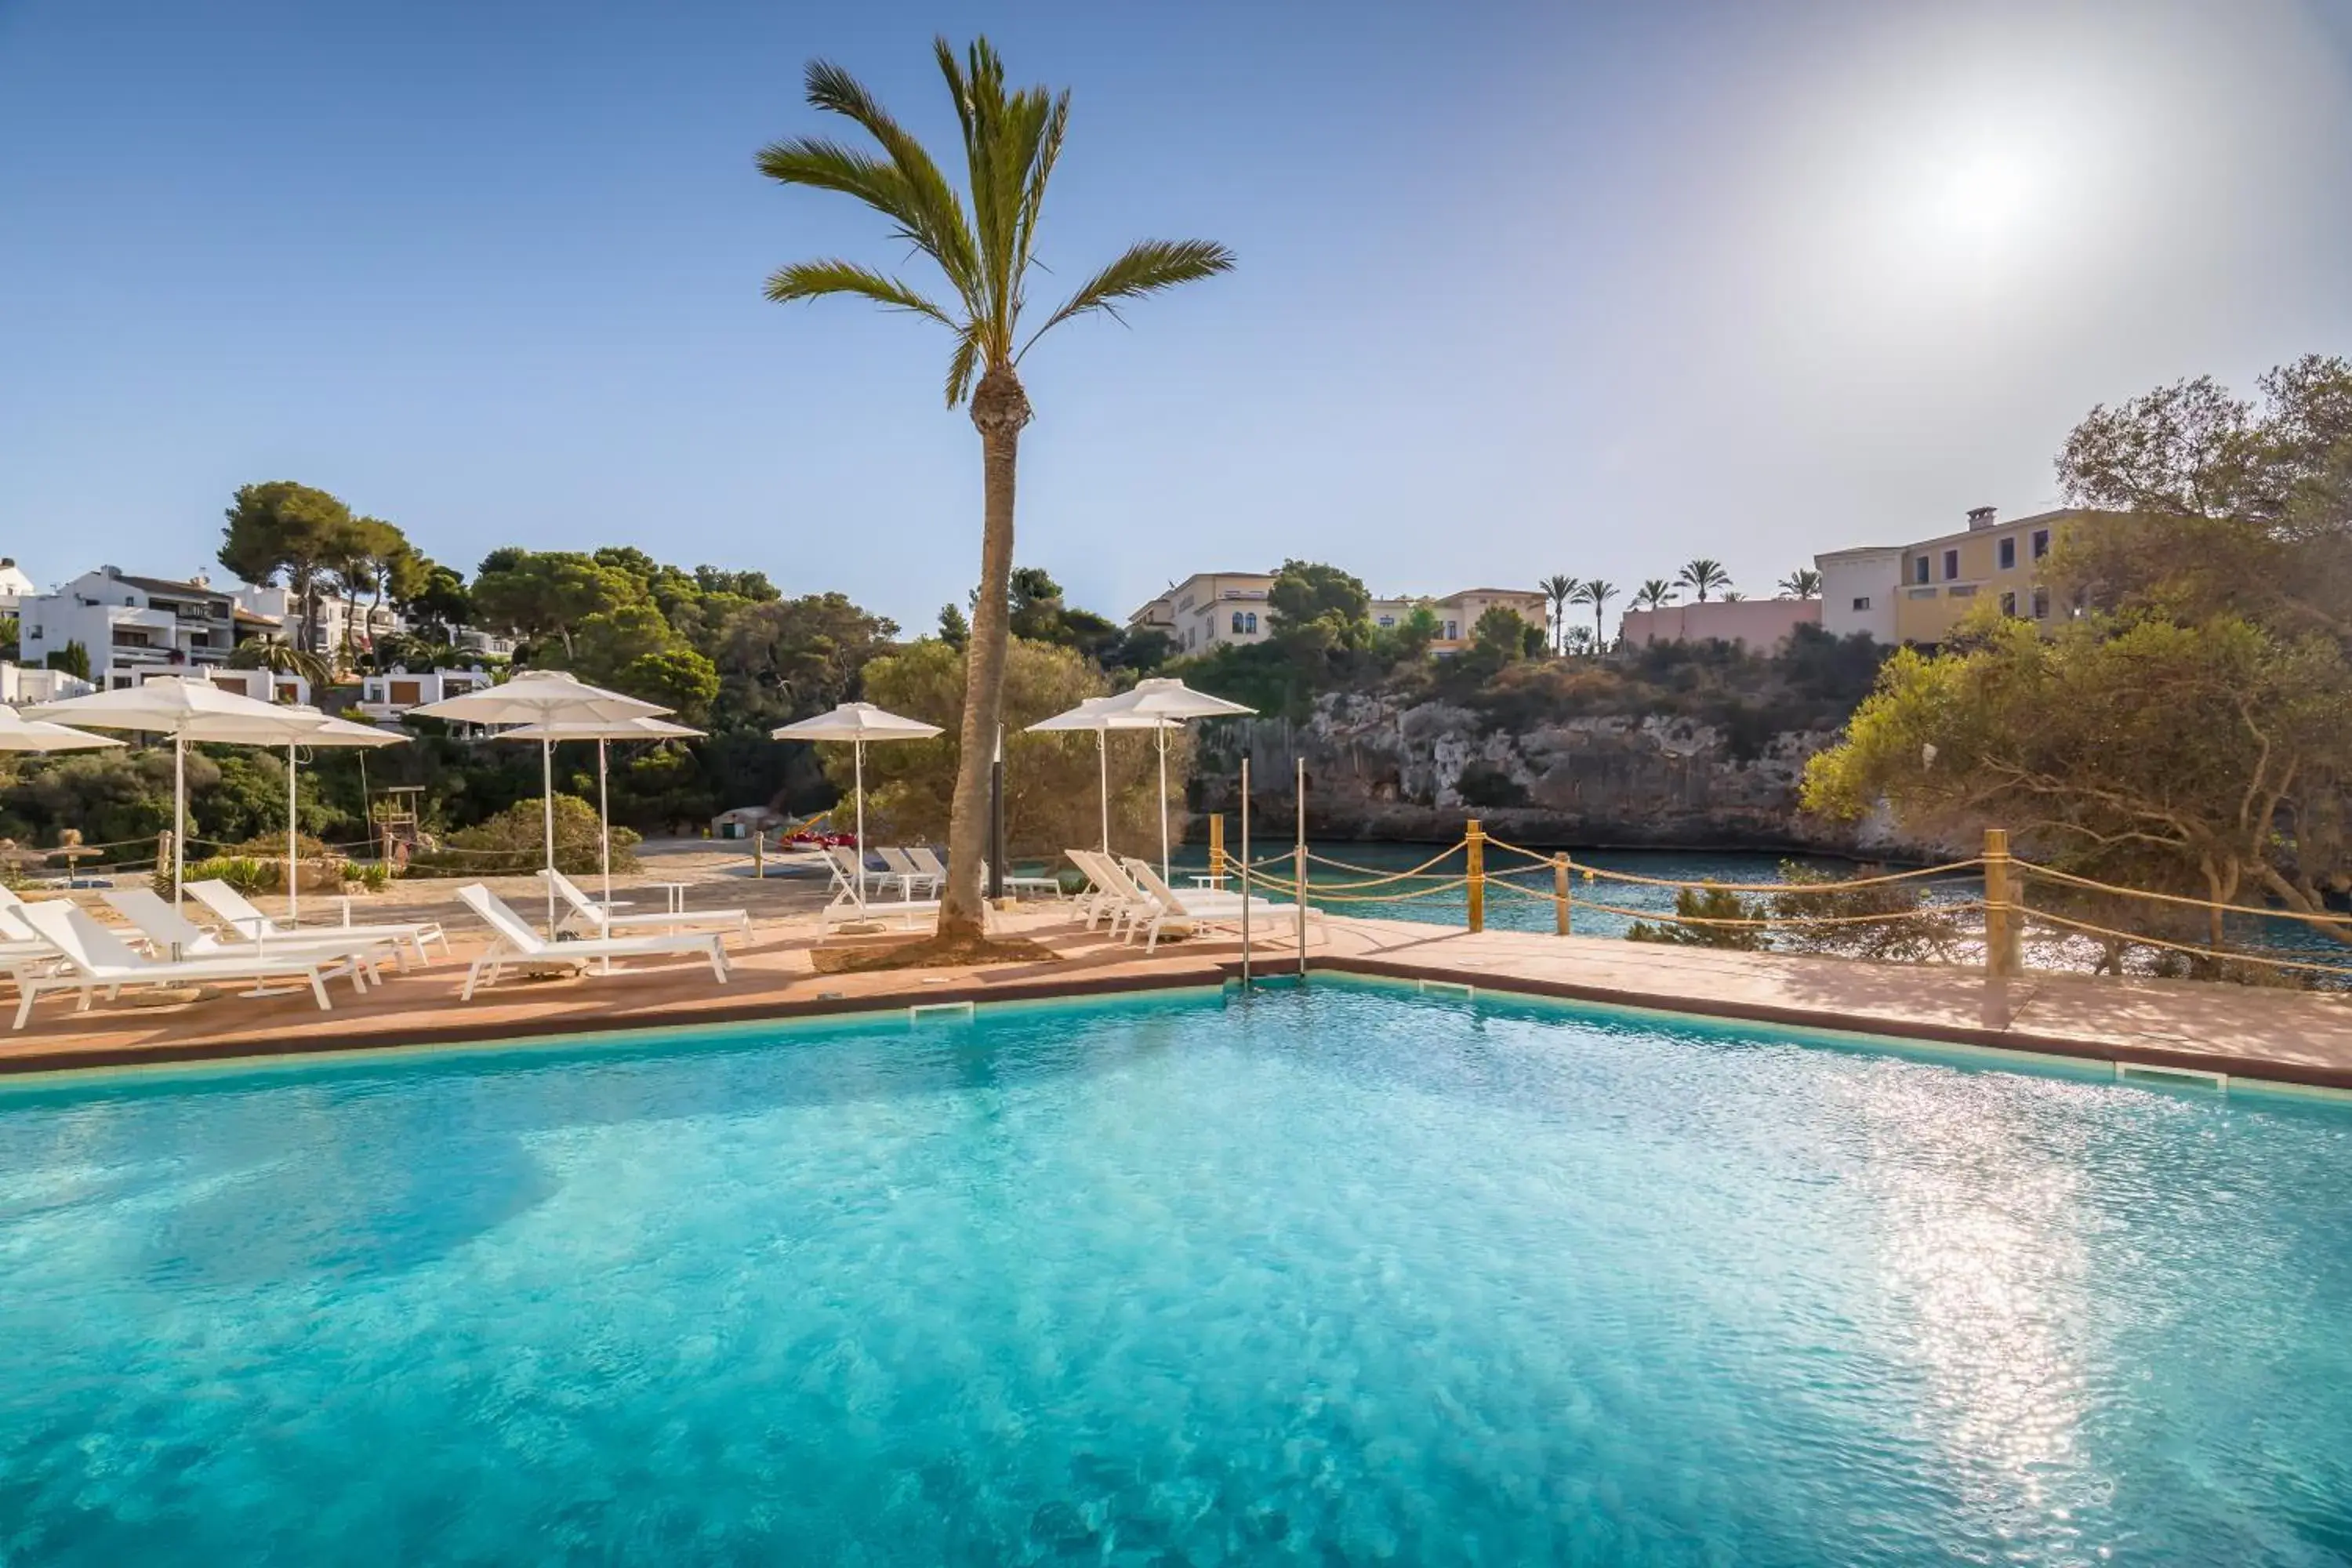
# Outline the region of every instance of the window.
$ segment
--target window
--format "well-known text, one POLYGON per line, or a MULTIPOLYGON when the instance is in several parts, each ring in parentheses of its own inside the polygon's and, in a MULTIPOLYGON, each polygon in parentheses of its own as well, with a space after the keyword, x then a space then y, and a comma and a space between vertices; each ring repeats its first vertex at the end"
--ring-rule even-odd
POLYGON ((1955 584, 1948 590, 1948 596, 1954 598, 1970 598, 1976 595, 1978 585, 1973 584, 1955 584))
POLYGON ((2032 602, 2033 617, 2037 619, 2048 619, 2050 612, 2050 600, 2049 592, 2046 587, 2036 587, 2032 593, 2032 602))
POLYGON ((1392 628, 1395 624, 1395 617, 1391 615, 1384 615, 1378 617, 1377 624, 1381 628, 1392 628))
POLYGON ((1231 615, 1231 629, 1235 635, 1242 634, 1244 630, 1244 617, 1243 613, 1237 610, 1231 615))
POLYGON ((2015 616, 2017 613, 2017 595, 2013 592, 2004 592, 2000 596, 2000 612, 2005 616, 2015 616))
POLYGON ((1956 580, 1959 575, 1959 551, 1955 548, 1946 550, 1943 553, 1943 579, 1948 582, 1956 580))
POLYGON ((1906 591, 1906 596, 1913 600, 1931 600, 1937 596, 1937 591, 1934 586, 1913 587, 1906 591))
POLYGON ((1924 584, 1930 581, 1930 563, 1928 558, 1924 554, 1915 559, 1913 579, 1915 583, 1924 584))
POLYGON ((1998 542, 1998 565, 2000 570, 2011 570, 2016 566, 2016 540, 2014 536, 2001 538, 1998 542))
POLYGON ((1446 640, 1459 640, 1458 623, 1450 619, 1443 622, 1443 637, 1446 640))
POLYGON ((1254 611, 1245 615, 1245 631, 1251 635, 1255 635, 1258 631, 1258 616, 1254 611))
POLYGON ((1871 610, 1872 603, 1870 596, 1865 595, 1854 597, 1852 602, 1853 611, 1861 612, 1871 610))
POLYGON ((2049 530, 2036 530, 2032 536, 2032 555, 2034 560, 2040 560, 2047 556, 2050 547, 2051 534, 2049 530))

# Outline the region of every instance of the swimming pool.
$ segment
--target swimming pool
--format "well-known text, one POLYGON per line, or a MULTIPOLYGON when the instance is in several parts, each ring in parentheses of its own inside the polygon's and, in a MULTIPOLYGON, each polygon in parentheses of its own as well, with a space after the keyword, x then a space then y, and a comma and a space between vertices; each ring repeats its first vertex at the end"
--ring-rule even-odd
POLYGON ((1753 1028, 1482 998, 1475 1005, 1324 982, 1245 999, 1207 993, 984 1011, 977 1020, 741 1026, 612 1045, 100 1079, 7 1092, 0 1111, 0 1562, 82 1564, 280 1562, 1479 1563, 2341 1562, 2352 1550, 2352 1115, 2340 1107, 2184 1095, 1801 1044, 1753 1028))

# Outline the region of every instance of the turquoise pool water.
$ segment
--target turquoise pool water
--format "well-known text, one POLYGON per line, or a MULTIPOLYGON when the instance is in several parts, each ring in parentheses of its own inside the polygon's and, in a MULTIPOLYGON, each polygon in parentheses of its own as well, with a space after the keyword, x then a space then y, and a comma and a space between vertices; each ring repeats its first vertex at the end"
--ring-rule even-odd
POLYGON ((0 1563, 2329 1563, 2352 1555, 2352 1115, 2341 1108, 2189 1096, 1797 1045, 1735 1028, 1318 984, 1308 992, 1023 1008, 967 1024, 884 1022, 676 1037, 644 1046, 326 1066, 8 1091, 0 1108, 0 1563))

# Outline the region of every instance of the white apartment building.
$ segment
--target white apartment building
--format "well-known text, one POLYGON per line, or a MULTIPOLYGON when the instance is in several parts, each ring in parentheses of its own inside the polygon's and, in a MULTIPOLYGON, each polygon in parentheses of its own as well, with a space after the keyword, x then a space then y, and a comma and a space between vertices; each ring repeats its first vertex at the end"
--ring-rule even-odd
POLYGON ((1864 546, 1817 554, 1813 560, 1822 577, 1821 625, 1825 633, 1841 637, 1862 632, 1889 646, 1896 640, 1896 606, 1901 589, 1901 566, 1904 550, 1901 546, 1864 546))
POLYGON ((313 596, 310 619, 317 629, 314 636, 303 636, 301 606, 299 597, 289 588, 275 585, 263 587, 241 586, 235 590, 236 603, 249 613, 277 622, 286 638, 333 655, 347 647, 358 652, 372 649, 377 637, 404 631, 403 618, 388 605, 373 606, 336 594, 322 592, 313 596))
POLYGON ((466 669, 436 669, 412 673, 396 665, 390 672, 362 676, 358 710, 368 717, 379 721, 397 718, 414 709, 490 686, 494 681, 490 674, 479 666, 466 669))
POLYGON ((107 689, 132 686, 144 674, 212 673, 245 638, 276 634, 278 623, 240 608, 231 592, 213 587, 206 579, 175 580, 133 575, 110 565, 84 574, 49 593, 19 600, 19 659, 29 665, 46 665, 51 657, 78 643, 87 655, 93 680, 107 689))
POLYGON ((32 578, 20 568, 13 557, 0 557, 0 611, 14 612, 24 598, 38 595, 38 589, 32 578))
POLYGON ((61 671, 0 660, 0 702, 13 707, 57 701, 89 693, 96 689, 94 683, 61 671))

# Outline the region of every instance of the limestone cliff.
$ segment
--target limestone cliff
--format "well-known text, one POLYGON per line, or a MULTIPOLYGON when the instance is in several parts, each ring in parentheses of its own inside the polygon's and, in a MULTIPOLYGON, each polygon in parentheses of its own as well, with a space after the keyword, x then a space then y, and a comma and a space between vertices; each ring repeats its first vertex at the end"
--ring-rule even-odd
POLYGON ((1441 842, 1458 837, 1465 818, 1476 816, 1496 836, 1523 842, 1601 847, 1660 847, 1903 854, 1882 823, 1846 827, 1809 817, 1799 809, 1798 787, 1807 758, 1836 739, 1828 729, 1736 735, 1698 719, 1664 715, 1602 715, 1549 719, 1518 730, 1448 701, 1344 693, 1319 698, 1309 719, 1228 720, 1202 725, 1192 804, 1200 811, 1237 809, 1239 759, 1252 756, 1254 809, 1268 827, 1289 828, 1295 763, 1306 761, 1309 834, 1329 838, 1441 842))

